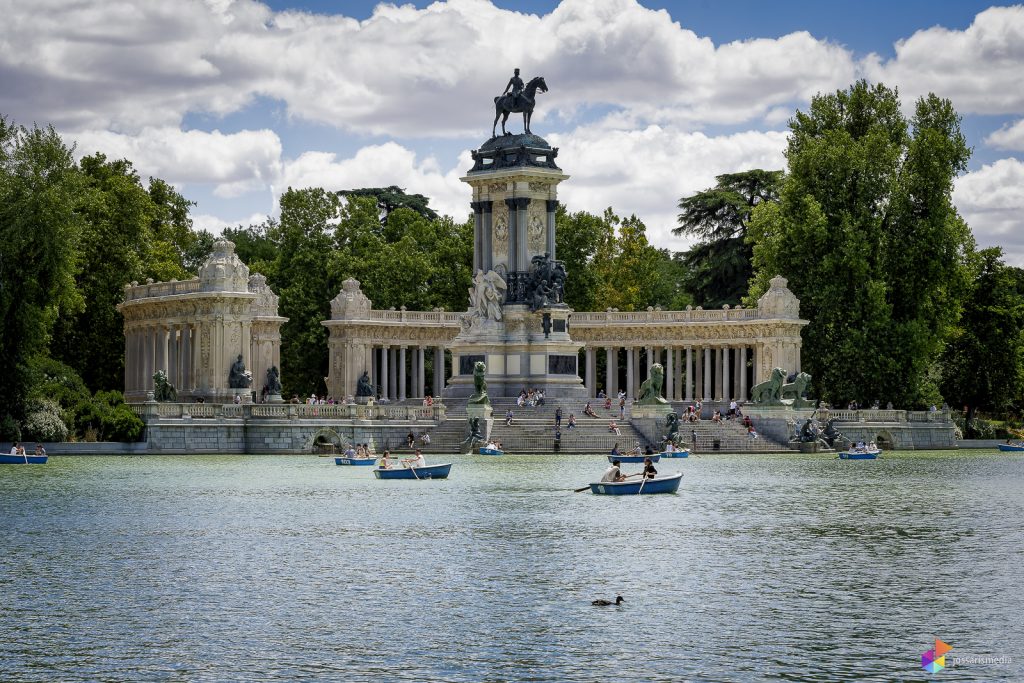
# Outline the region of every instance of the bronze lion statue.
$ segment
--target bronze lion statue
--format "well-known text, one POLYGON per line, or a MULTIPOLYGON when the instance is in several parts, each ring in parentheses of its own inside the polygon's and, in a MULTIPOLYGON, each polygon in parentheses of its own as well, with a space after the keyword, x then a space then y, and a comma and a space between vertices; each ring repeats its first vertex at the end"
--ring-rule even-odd
POLYGON ((756 403, 768 404, 777 403, 781 400, 781 391, 786 374, 781 368, 774 368, 771 373, 768 380, 754 386, 751 390, 751 400, 756 403))
POLYGON ((489 398, 487 394, 487 387, 485 378, 486 370, 485 362, 477 361, 474 366, 473 379, 474 377, 474 392, 468 400, 468 404, 490 404, 489 398))
POLYGON ((642 383, 635 403, 638 405, 649 405, 664 404, 668 402, 661 395, 664 378, 664 369, 661 364, 656 363, 651 366, 648 379, 642 383))

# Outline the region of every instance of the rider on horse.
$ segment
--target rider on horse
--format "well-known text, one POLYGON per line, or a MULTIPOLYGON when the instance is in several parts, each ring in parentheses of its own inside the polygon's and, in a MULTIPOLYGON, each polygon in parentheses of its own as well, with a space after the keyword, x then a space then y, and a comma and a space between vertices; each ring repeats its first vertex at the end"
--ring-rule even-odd
POLYGON ((520 97, 524 89, 524 81, 519 77, 520 69, 515 67, 514 74, 510 79, 505 89, 502 94, 508 93, 511 89, 512 101, 513 107, 520 105, 520 97))

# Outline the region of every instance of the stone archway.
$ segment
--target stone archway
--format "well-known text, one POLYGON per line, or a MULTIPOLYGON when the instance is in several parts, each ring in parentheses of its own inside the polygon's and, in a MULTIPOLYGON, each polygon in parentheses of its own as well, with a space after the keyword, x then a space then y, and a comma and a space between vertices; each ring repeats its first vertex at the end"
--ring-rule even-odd
POLYGON ((313 433, 304 445, 303 451, 318 454, 339 454, 343 452, 344 448, 344 443, 341 436, 334 430, 326 427, 319 429, 313 433))
POLYGON ((884 451, 891 450, 895 447, 895 442, 890 432, 886 430, 883 430, 878 432, 874 438, 875 444, 884 451))

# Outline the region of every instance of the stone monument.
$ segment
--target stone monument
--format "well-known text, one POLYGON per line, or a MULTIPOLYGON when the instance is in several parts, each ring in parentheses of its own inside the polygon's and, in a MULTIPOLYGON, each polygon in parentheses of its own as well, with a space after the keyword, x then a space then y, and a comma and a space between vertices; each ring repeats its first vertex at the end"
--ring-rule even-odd
POLYGON ((469 293, 469 307, 462 321, 462 329, 450 345, 454 367, 445 396, 468 397, 472 392, 475 363, 483 362, 487 369, 486 381, 493 396, 514 396, 524 387, 541 388, 550 396, 583 398, 586 393, 576 365, 581 344, 573 342, 568 328, 572 311, 563 301, 565 279, 571 275, 557 258, 555 243, 555 216, 558 184, 569 177, 554 163, 559 150, 529 131, 528 113, 532 113, 535 93, 548 90, 542 78, 533 79, 524 87, 516 75, 510 83, 513 94, 496 99, 497 110, 524 111, 524 133, 496 135, 472 152, 473 166, 462 179, 471 187, 474 228, 473 286, 469 293))

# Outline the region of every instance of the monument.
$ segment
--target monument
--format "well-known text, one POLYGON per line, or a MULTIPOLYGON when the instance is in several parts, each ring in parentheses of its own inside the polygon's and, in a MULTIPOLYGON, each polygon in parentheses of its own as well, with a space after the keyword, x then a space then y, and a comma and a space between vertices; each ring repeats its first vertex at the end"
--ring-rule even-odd
POLYGON ((540 388, 553 397, 584 397, 586 393, 576 364, 582 344, 572 341, 569 328, 572 311, 563 301, 567 270, 556 257, 555 216, 558 184, 568 178, 555 163, 558 151, 528 129, 537 93, 548 91, 542 76, 531 79, 524 87, 517 70, 506 89, 512 93, 495 98, 496 117, 520 110, 524 115, 524 133, 518 134, 504 133, 493 136, 472 153, 473 166, 462 179, 471 187, 474 228, 473 286, 469 292, 469 307, 461 322, 461 331, 449 345, 452 355, 452 375, 444 396, 467 397, 473 393, 473 375, 477 362, 485 363, 487 384, 493 397, 515 396, 523 387, 540 388))

